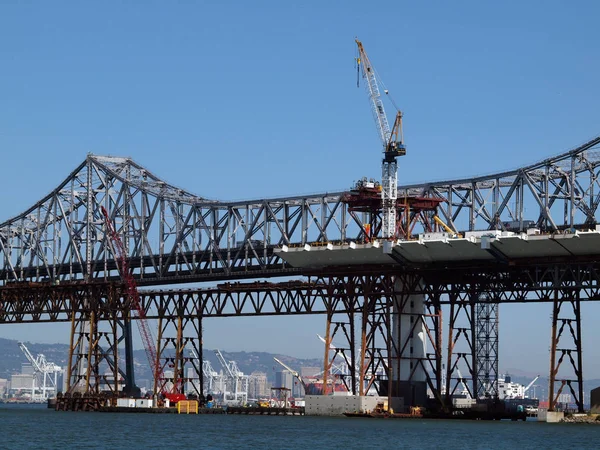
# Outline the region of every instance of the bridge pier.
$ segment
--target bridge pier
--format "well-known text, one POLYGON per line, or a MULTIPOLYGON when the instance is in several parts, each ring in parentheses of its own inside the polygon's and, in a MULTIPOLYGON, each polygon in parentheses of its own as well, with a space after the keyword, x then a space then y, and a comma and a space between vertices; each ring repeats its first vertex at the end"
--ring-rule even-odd
POLYGON ((466 295, 458 292, 449 292, 450 309, 448 331, 445 397, 445 405, 452 406, 452 399, 460 384, 466 391, 466 395, 474 398, 476 379, 474 375, 474 368, 476 364, 473 348, 475 329, 474 323, 475 315, 475 301, 478 294, 472 292, 466 294, 467 301, 462 297, 466 295))
POLYGON ((405 406, 422 406, 427 404, 427 369, 424 364, 426 357, 426 324, 424 320, 425 310, 425 295, 423 291, 423 282, 420 276, 403 274, 395 277, 394 289, 396 293, 392 308, 392 331, 391 350, 392 365, 389 397, 403 397, 405 406))
POLYGON ((498 354, 499 332, 499 304, 494 300, 493 295, 485 294, 479 296, 479 302, 476 306, 476 313, 475 324, 476 330, 475 353, 475 371, 477 375, 474 391, 478 398, 493 398, 498 397, 498 354))
POLYGON ((429 293, 420 275, 402 274, 396 275, 384 274, 372 275, 323 278, 317 280, 327 286, 325 297, 328 308, 326 319, 324 381, 325 386, 329 372, 335 360, 344 362, 349 372, 344 378, 350 393, 361 395, 366 395, 374 390, 379 395, 388 396, 390 405, 393 398, 403 397, 404 407, 428 405, 427 390, 431 391, 437 402, 441 406, 442 368, 442 315, 439 294, 429 293), (360 336, 355 336, 356 318, 360 319, 360 336))
POLYGON ((101 316, 92 306, 98 299, 89 299, 91 304, 90 310, 72 314, 71 329, 67 375, 67 394, 75 394, 98 395, 102 392, 107 392, 116 397, 121 388, 120 383, 126 374, 119 367, 118 345, 122 338, 122 327, 123 323, 119 318, 116 310, 111 318, 101 316), (118 336, 121 331, 121 338, 118 336))
POLYGON ((127 313, 122 323, 123 337, 122 339, 125 347, 125 372, 123 392, 129 396, 136 397, 140 396, 140 388, 136 385, 135 378, 134 361, 133 350, 132 331, 131 314, 127 313))
POLYGON ((583 399, 583 380, 582 357, 581 328, 581 303, 580 298, 581 290, 567 286, 555 285, 553 304, 551 336, 550 365, 549 388, 548 411, 556 411, 562 393, 567 393, 571 394, 580 414, 584 412, 583 399))
POLYGON ((203 351, 202 346, 202 314, 187 315, 183 309, 179 309, 176 316, 160 316, 158 320, 157 354, 163 377, 154 381, 154 393, 166 392, 195 394, 200 399, 204 399, 202 364, 203 351))
POLYGON ((357 375, 357 367, 360 363, 357 357, 356 340, 356 325, 355 318, 358 311, 357 306, 357 301, 363 290, 362 280, 357 277, 333 277, 325 279, 321 279, 317 281, 326 285, 326 304, 327 310, 326 317, 323 384, 323 396, 336 390, 335 378, 331 379, 331 392, 328 385, 335 362, 340 363, 346 372, 339 375, 347 390, 355 396, 361 389, 358 381, 362 378, 357 375), (339 303, 343 305, 341 312, 335 305, 339 303), (331 344, 335 341, 335 345, 331 344))
POLYGON ((394 293, 394 277, 382 275, 368 278, 364 286, 361 324, 360 363, 360 385, 359 395, 367 395, 373 388, 378 395, 386 395, 390 390, 388 383, 390 379, 391 357, 390 345, 391 341, 391 316, 394 293))

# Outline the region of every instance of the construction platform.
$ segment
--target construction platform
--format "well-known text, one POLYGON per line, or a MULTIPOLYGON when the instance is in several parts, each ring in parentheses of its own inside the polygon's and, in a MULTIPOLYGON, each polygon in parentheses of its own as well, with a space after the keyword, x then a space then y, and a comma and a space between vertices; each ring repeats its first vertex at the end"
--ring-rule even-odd
POLYGON ((126 413, 138 413, 161 414, 226 414, 226 410, 222 408, 198 408, 197 412, 186 412, 180 411, 175 407, 139 408, 135 408, 115 406, 103 406, 96 411, 101 412, 126 413))
POLYGON ((358 418, 374 418, 397 419, 451 419, 474 420, 507 420, 516 421, 520 420, 524 421, 527 420, 527 413, 523 412, 506 412, 508 411, 497 412, 468 410, 454 410, 456 411, 445 413, 399 413, 377 412, 346 412, 343 416, 358 418))

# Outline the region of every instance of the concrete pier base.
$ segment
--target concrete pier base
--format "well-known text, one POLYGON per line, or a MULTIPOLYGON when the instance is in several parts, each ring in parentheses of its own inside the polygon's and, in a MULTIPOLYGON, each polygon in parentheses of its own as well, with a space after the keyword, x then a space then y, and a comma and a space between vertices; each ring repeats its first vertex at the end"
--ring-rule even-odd
MULTIPOLYGON (((305 415, 322 416, 340 416, 347 412, 364 412, 374 410, 378 403, 383 403, 386 410, 388 403, 388 397, 374 396, 333 395, 321 396, 323 395, 307 395, 305 398, 305 415)), ((395 410, 401 410, 404 406, 401 398, 393 398, 391 407, 395 410)))
POLYGON ((548 411, 542 408, 538 410, 538 421, 550 423, 556 423, 561 421, 564 417, 564 412, 548 411))

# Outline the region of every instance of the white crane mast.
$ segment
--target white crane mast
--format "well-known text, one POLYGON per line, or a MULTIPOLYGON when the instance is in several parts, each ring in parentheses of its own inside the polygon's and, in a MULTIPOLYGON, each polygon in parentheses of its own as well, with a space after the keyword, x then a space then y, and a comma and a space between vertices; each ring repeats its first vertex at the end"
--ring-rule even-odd
POLYGON ((402 134, 402 113, 398 111, 393 129, 391 131, 381 97, 375 72, 361 42, 356 38, 359 55, 357 59, 359 70, 362 69, 362 75, 367 81, 366 85, 372 112, 383 147, 384 157, 382 163, 381 197, 382 201, 382 238, 387 239, 395 238, 396 233, 396 207, 398 182, 397 177, 397 166, 396 157, 404 155, 405 151, 402 134))

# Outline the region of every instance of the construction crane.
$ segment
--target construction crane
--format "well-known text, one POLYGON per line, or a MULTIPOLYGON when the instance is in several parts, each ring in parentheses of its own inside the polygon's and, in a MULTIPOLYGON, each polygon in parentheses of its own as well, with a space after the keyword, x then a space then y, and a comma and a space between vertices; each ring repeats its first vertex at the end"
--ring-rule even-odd
MULTIPOLYGON (((116 231, 108 212, 102 205, 101 210, 104 217, 104 221, 111 241, 116 263, 127 290, 127 294, 133 307, 133 311, 137 314, 137 322, 144 348, 153 376, 155 391, 158 384, 159 380, 164 379, 164 375, 157 354, 154 342, 156 342, 147 320, 146 313, 141 304, 140 298, 135 280, 129 268, 123 243, 119 235, 116 231)), ((184 395, 177 392, 181 387, 181 380, 177 380, 173 385, 172 392, 163 392, 163 395, 173 403, 186 398, 184 395)))
POLYGON ((291 373, 294 377, 298 379, 298 380, 302 385, 304 389, 305 394, 309 392, 309 390, 306 384, 298 372, 292 369, 281 361, 275 357, 273 359, 279 364, 291 373))
MULTIPOLYGON (((393 127, 390 129, 379 88, 376 73, 365 51, 362 42, 356 39, 356 43, 358 47, 358 55, 356 59, 358 71, 367 82, 366 86, 369 97, 372 112, 383 147, 382 176, 381 187, 382 209, 382 239, 393 239, 396 234, 396 212, 397 190, 397 164, 396 157, 406 155, 406 149, 403 142, 402 121, 402 112, 398 110, 393 127)), ((388 91, 384 89, 386 96, 388 91)))
POLYGON ((141 305, 140 299, 135 280, 129 269, 124 246, 120 237, 113 225, 107 210, 101 205, 101 210, 104 217, 105 224, 112 243, 113 253, 118 266, 119 272, 127 288, 127 294, 137 315, 137 322, 140 333, 146 354, 153 376, 155 387, 158 382, 162 371, 156 354, 155 341, 151 330, 147 322, 146 314, 141 305))
POLYGON ((525 396, 526 392, 531 388, 538 379, 540 375, 537 375, 524 389, 523 394, 525 398, 525 396))
POLYGON ((39 389, 41 392, 41 400, 47 400, 49 397, 49 390, 56 394, 58 390, 58 382, 57 377, 59 373, 62 373, 62 368, 46 360, 45 355, 40 353, 35 359, 23 342, 17 342, 20 348, 29 362, 30 362, 34 370, 32 382, 32 390, 31 399, 36 400, 35 391, 39 389), (37 376, 42 375, 42 386, 37 386, 37 376))

